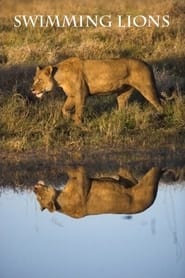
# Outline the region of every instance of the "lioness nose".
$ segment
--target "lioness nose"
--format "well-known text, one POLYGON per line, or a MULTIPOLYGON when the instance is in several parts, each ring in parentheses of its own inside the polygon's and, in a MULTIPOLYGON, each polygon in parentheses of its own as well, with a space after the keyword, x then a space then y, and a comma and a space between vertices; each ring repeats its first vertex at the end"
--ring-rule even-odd
POLYGON ((33 86, 32 85, 30 89, 33 94, 35 94, 35 87, 33 86))

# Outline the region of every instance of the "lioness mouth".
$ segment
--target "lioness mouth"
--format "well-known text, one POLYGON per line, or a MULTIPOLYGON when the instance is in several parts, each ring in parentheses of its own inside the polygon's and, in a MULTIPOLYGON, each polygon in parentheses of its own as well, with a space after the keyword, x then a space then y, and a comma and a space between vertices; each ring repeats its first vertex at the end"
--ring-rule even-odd
POLYGON ((43 96, 44 92, 39 92, 37 93, 36 91, 32 91, 32 92, 37 98, 41 98, 43 96))
POLYGON ((43 93, 40 93, 36 94, 36 97, 41 98, 43 95, 43 93))

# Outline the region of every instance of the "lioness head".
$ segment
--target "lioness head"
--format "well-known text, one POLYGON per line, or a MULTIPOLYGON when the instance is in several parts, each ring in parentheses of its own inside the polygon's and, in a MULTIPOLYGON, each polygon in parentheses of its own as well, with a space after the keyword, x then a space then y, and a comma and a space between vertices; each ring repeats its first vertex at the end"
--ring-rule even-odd
POLYGON ((44 93, 52 90, 54 85, 54 82, 52 77, 52 73, 53 69, 52 66, 49 66, 42 68, 38 66, 37 66, 33 84, 31 89, 33 94, 37 97, 40 98, 42 97, 44 93))
POLYGON ((55 192, 54 188, 50 186, 46 186, 44 182, 43 181, 39 181, 34 187, 34 193, 36 194, 37 198, 38 202, 39 200, 41 210, 47 209, 51 212, 53 212, 55 209, 55 203, 54 205, 55 199, 55 192))

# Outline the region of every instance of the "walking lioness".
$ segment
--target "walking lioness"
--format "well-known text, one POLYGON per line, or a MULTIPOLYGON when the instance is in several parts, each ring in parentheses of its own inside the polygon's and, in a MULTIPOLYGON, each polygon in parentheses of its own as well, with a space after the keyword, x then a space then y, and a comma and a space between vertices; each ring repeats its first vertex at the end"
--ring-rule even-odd
POLYGON ((149 65, 140 60, 127 58, 119 59, 97 60, 82 60, 76 57, 72 57, 61 62, 52 67, 51 65, 41 68, 37 67, 32 88, 32 93, 39 98, 46 92, 51 91, 56 86, 62 87, 67 97, 62 109, 63 115, 69 118, 72 116, 72 112, 74 112, 74 119, 76 124, 81 123, 82 119, 83 110, 87 96, 96 95, 104 95, 113 93, 117 94, 118 109, 120 110, 124 108, 126 102, 131 95, 134 88, 138 90, 159 112, 162 108, 156 87, 153 72, 149 65))

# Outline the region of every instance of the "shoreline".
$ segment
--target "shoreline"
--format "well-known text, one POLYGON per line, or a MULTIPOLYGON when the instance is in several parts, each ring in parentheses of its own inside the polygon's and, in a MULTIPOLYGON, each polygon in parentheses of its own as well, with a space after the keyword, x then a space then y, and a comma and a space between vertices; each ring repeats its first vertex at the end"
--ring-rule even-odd
POLYGON ((10 164, 14 164, 25 163, 34 161, 40 163, 50 163, 50 162, 66 164, 90 164, 96 161, 100 163, 114 162, 116 161, 119 163, 129 163, 135 161, 139 162, 146 161, 153 161, 154 164, 166 161, 172 163, 176 161, 179 162, 185 163, 185 148, 180 148, 176 149, 170 148, 122 148, 101 148, 97 149, 86 147, 78 151, 71 149, 63 148, 63 151, 51 151, 45 152, 44 149, 24 151, 4 151, 0 150, 0 156, 1 164, 6 163, 10 164))

